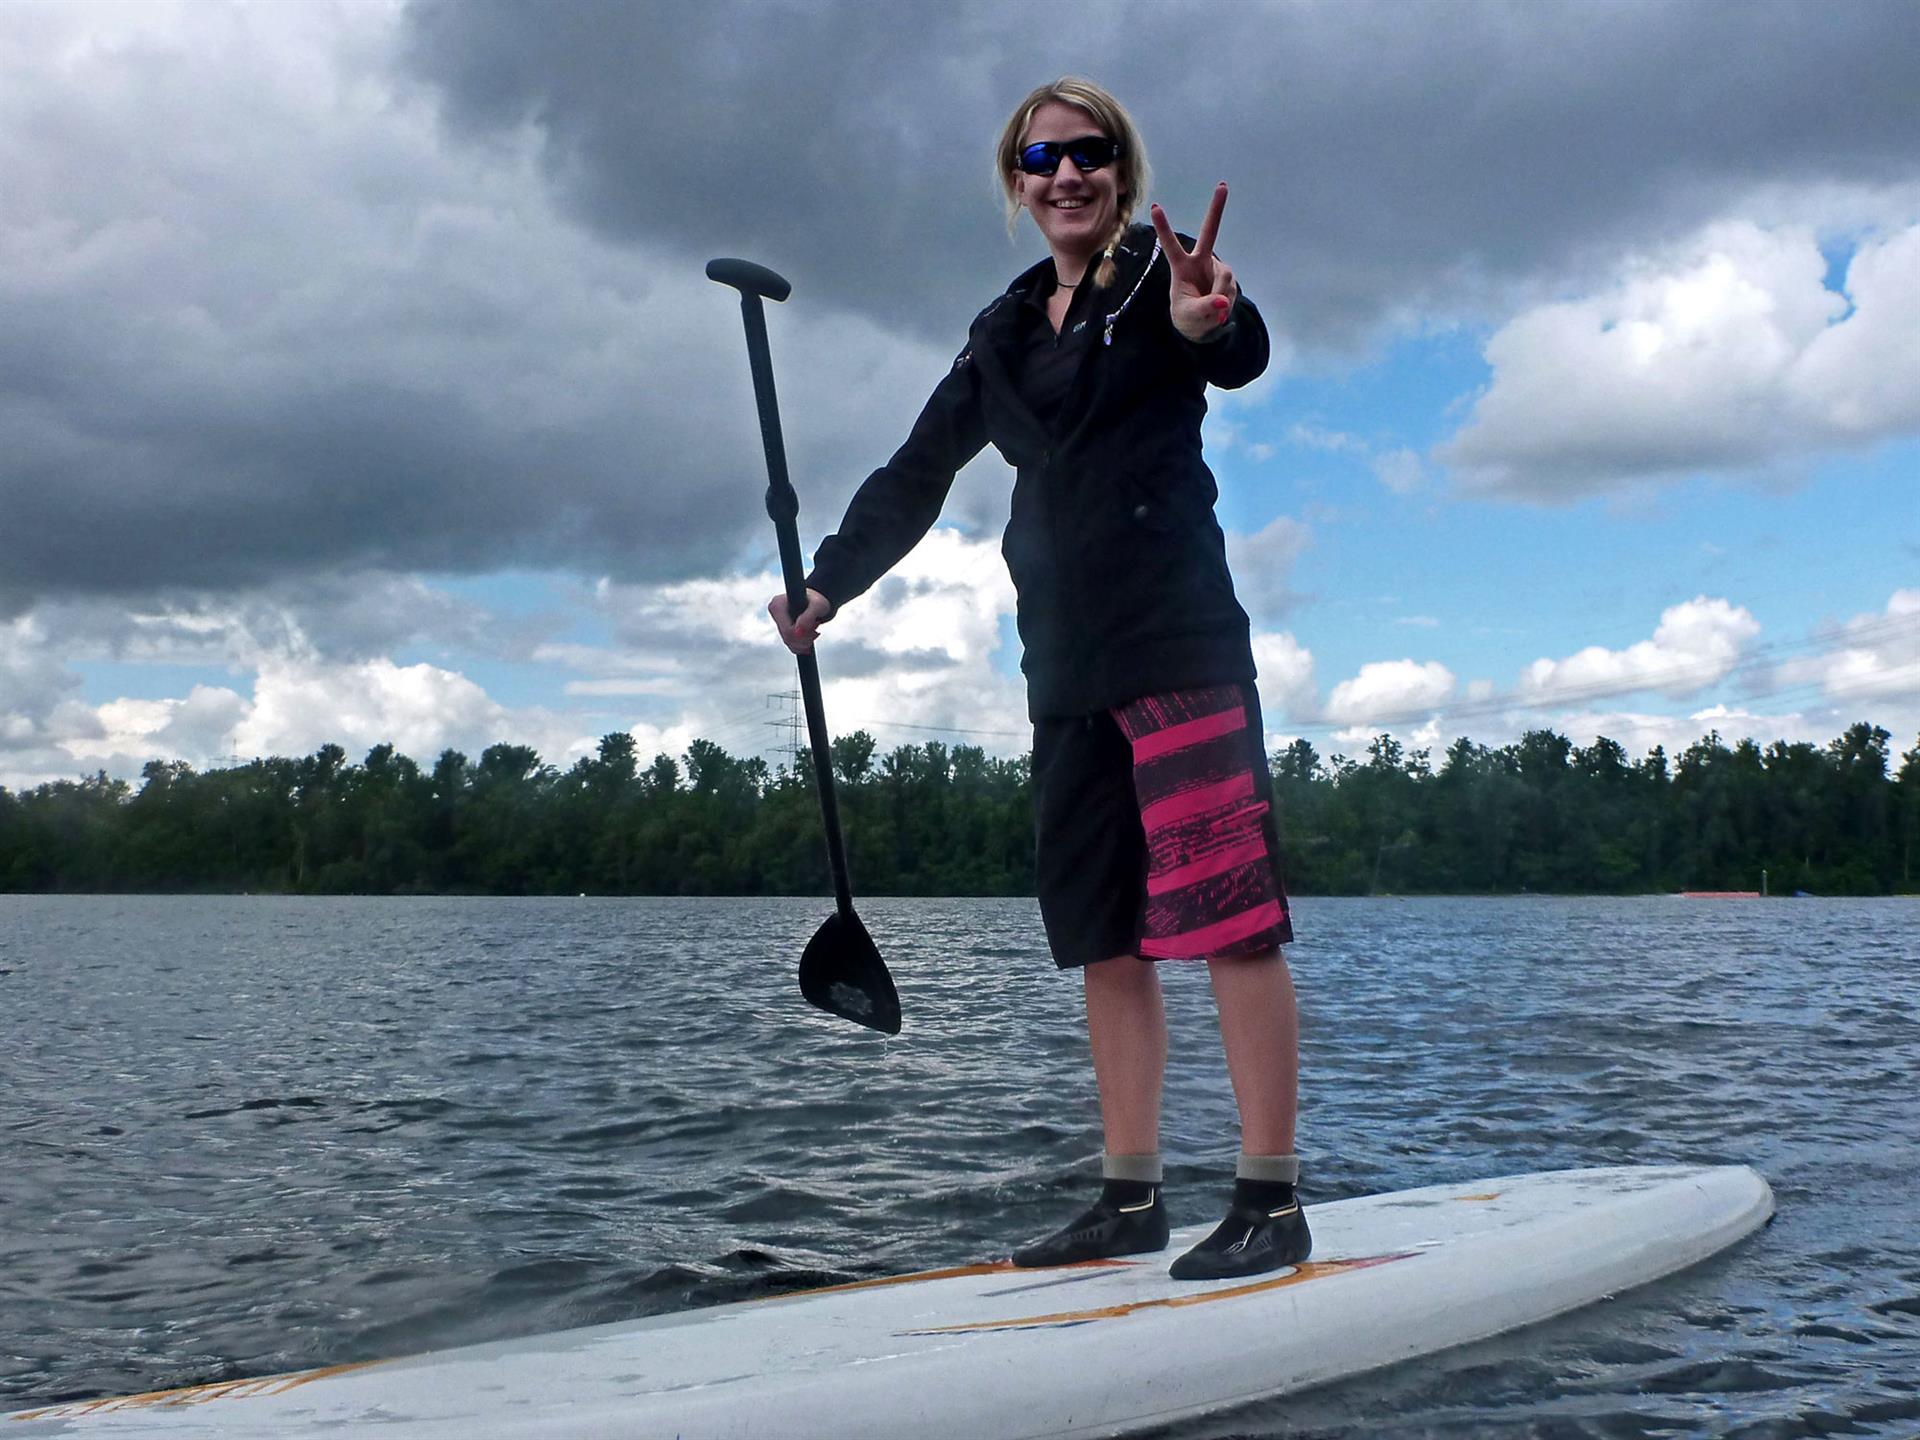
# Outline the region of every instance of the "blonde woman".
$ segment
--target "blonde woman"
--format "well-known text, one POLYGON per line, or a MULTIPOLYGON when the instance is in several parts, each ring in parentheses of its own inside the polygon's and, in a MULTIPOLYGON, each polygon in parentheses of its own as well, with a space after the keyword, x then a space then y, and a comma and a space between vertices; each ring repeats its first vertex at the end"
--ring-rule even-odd
POLYGON ((1228 191, 1219 184, 1195 240, 1177 236, 1157 205, 1149 225, 1131 223, 1149 177, 1143 142, 1122 105, 1098 85, 1071 76, 1033 91, 1012 114, 995 153, 1010 222, 1025 210, 1049 250, 976 317, 963 349, 893 458, 862 483, 838 531, 820 544, 803 614, 792 618, 783 593, 769 604, 784 643, 805 652, 823 624, 907 554, 937 518, 956 471, 991 441, 1017 471, 1003 549, 1016 589, 1032 723, 1037 895, 1056 965, 1081 970, 1105 1142, 1102 1191, 1091 1207, 1056 1233, 1014 1253, 1017 1265, 1039 1266, 1158 1251, 1169 1243, 1158 1134, 1168 1040, 1157 961, 1204 961, 1210 973, 1240 1118, 1241 1150, 1227 1216, 1207 1239, 1172 1263, 1175 1278, 1208 1279, 1259 1273, 1305 1260, 1312 1243, 1295 1196, 1296 1006, 1281 946, 1290 939, 1246 615, 1235 599, 1200 436, 1207 386, 1242 387, 1265 370, 1269 346, 1264 322, 1213 249, 1228 191))

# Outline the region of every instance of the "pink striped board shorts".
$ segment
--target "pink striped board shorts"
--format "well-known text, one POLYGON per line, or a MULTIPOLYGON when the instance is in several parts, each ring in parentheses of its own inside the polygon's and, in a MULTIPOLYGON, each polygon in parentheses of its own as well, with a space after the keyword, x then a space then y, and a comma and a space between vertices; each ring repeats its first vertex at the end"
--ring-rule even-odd
POLYGON ((1222 686, 1144 698, 1119 707, 1113 715, 1132 748, 1134 783, 1147 849, 1146 904, 1138 953, 1156 958, 1181 959, 1260 953, 1291 937, 1288 909, 1277 871, 1270 785, 1265 766, 1263 738, 1240 686, 1222 686))
POLYGON ((1057 963, 1066 968, 1125 953, 1153 959, 1196 959, 1261 954, 1294 938, 1280 872, 1277 830, 1257 698, 1251 686, 1228 684, 1146 697, 1093 716, 1039 722, 1035 733, 1036 877, 1042 914, 1057 963))

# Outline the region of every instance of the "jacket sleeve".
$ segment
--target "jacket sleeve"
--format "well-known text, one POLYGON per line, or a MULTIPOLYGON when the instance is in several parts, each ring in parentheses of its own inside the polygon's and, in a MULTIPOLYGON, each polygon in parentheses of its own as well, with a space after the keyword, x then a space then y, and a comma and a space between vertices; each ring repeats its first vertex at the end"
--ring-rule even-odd
POLYGON ((1226 326, 1213 338, 1203 342, 1183 341, 1193 352, 1198 371, 1208 383, 1223 389, 1238 389, 1259 377, 1267 367, 1270 351, 1268 331, 1257 309, 1243 292, 1238 298, 1226 326))
POLYGON ((827 597, 835 609, 866 591, 919 542, 937 518, 957 472, 984 447, 986 440, 977 373, 970 350, 965 350, 929 398, 906 441, 885 465, 871 474, 854 495, 838 530, 820 543, 806 585, 827 597))

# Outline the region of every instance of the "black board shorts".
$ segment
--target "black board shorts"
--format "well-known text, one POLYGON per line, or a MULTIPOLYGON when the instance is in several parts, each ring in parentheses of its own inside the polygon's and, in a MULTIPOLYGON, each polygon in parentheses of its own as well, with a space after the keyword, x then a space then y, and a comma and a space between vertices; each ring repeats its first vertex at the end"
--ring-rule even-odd
POLYGON ((1201 959, 1261 954, 1292 940, 1258 697, 1251 685, 1223 685, 1146 697, 1105 712, 1036 720, 1032 764, 1036 822, 1036 884, 1044 926, 1055 962, 1063 970, 1126 954, 1148 959, 1201 959))

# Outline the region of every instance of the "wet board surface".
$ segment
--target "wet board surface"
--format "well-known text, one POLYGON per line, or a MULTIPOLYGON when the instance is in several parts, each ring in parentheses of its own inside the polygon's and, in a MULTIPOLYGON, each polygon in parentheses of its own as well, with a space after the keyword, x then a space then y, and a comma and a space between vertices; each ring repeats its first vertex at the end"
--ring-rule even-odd
POLYGON ((1003 1262, 934 1271, 444 1352, 142 1395, 58 1405, 0 1416, 0 1440, 71 1436, 304 1440, 367 1432, 402 1440, 518 1440, 561 1436, 589 1440, 719 1440, 723 1437, 951 1437, 967 1440, 1113 1435, 1320 1383, 1531 1324, 1683 1269, 1740 1240, 1773 1213, 1767 1183, 1749 1168, 1663 1166, 1567 1171, 1492 1178, 1309 1206, 1316 1251, 1307 1265, 1245 1280, 1174 1283, 1166 1267, 1211 1227, 1185 1228, 1162 1254, 1044 1270, 1015 1270, 1003 1262))

